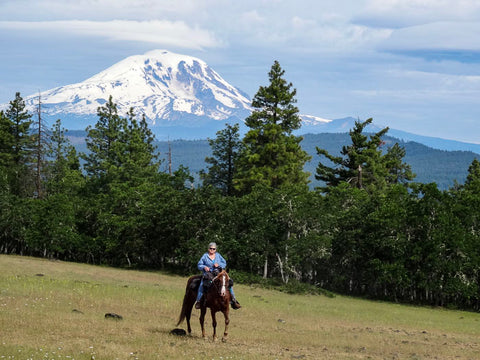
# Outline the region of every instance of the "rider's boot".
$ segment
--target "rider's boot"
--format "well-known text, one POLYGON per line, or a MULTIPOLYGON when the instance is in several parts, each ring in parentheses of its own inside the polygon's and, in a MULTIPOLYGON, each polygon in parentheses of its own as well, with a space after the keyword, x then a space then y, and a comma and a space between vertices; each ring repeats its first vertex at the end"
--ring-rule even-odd
POLYGON ((195 309, 201 309, 201 306, 204 301, 204 296, 202 295, 201 299, 197 301, 196 301, 195 305, 195 309))
POLYGON ((240 309, 241 307, 241 306, 237 300, 235 299, 237 298, 232 298, 230 303, 233 309, 240 309))

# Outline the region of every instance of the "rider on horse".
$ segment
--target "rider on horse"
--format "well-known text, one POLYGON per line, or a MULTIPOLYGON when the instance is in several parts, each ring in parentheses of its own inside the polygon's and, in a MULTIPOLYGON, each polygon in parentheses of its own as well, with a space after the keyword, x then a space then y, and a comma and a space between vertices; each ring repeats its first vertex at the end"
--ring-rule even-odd
MULTIPOLYGON (((213 242, 208 245, 208 251, 201 258, 197 266, 200 271, 203 271, 203 275, 201 281, 198 291, 195 307, 197 309, 201 309, 201 300, 203 295, 204 287, 204 281, 205 277, 209 275, 222 269, 226 268, 226 260, 218 253, 216 252, 217 244, 213 242)), ((233 309, 239 309, 241 306, 236 299, 232 288, 233 282, 229 285, 229 289, 231 296, 231 305, 233 309)))

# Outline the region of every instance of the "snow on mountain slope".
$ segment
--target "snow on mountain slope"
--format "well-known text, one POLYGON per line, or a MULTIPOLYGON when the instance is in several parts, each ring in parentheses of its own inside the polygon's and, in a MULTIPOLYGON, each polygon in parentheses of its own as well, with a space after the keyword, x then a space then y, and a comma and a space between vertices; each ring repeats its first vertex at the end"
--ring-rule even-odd
MULTIPOLYGON (((82 117, 96 115, 98 107, 104 104, 111 95, 121 115, 125 115, 132 106, 135 112, 144 114, 154 126, 165 121, 169 122, 184 118, 194 122, 196 118, 206 120, 224 120, 234 117, 241 119, 250 112, 250 101, 248 96, 227 82, 203 61, 193 57, 177 54, 164 50, 155 50, 142 55, 131 56, 117 63, 105 70, 80 83, 55 88, 41 93, 42 108, 48 117, 74 117, 78 119, 82 117)), ((33 108, 38 101, 38 95, 33 95, 25 98, 28 107, 33 108)), ((83 124, 77 128, 84 128, 83 124)))

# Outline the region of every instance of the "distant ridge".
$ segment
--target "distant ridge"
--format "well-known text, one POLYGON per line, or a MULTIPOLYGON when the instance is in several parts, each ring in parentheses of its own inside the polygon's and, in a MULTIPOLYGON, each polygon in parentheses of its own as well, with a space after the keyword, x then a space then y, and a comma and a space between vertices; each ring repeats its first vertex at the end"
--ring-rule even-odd
MULTIPOLYGON (((480 155, 480 144, 467 143, 458 141, 439 138, 419 135, 395 129, 390 128, 387 135, 406 142, 413 141, 435 149, 450 151, 470 151, 480 155)), ((338 133, 347 133, 354 127, 356 119, 351 117, 344 118, 321 122, 317 122, 313 125, 309 124, 304 124, 297 134, 301 134, 338 133)), ((377 126, 374 122, 366 128, 366 132, 376 132, 382 129, 384 127, 377 126)))

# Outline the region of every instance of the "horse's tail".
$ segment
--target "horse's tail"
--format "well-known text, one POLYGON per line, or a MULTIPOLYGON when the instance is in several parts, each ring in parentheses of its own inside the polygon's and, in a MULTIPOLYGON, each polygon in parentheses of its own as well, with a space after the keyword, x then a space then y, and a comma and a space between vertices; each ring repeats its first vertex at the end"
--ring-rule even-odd
POLYGON ((187 282, 185 293, 183 301, 182 307, 177 326, 183 322, 187 316, 190 317, 191 313, 197 295, 198 287, 200 283, 201 275, 196 275, 190 277, 187 282))
POLYGON ((181 311, 178 322, 177 322, 176 326, 180 325, 184 320, 186 316, 186 303, 187 295, 185 294, 181 311))

